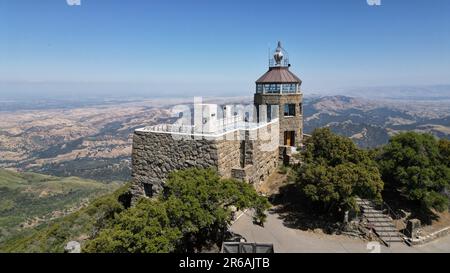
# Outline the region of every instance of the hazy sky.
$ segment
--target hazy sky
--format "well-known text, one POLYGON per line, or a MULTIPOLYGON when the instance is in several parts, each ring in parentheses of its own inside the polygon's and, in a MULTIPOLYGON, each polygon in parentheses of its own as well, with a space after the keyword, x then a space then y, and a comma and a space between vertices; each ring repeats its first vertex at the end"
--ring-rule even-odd
POLYGON ((81 6, 69 6, 65 0, 0 0, 0 92, 23 90, 35 92, 88 93, 97 91, 122 93, 145 92, 150 95, 178 94, 251 95, 254 90, 254 81, 267 70, 268 47, 274 49, 279 39, 289 53, 293 71, 303 80, 303 90, 316 93, 351 86, 450 84, 450 0, 381 0, 381 6, 369 6, 365 0, 312 0, 308 1, 222 0, 176 0, 81 0, 81 6))

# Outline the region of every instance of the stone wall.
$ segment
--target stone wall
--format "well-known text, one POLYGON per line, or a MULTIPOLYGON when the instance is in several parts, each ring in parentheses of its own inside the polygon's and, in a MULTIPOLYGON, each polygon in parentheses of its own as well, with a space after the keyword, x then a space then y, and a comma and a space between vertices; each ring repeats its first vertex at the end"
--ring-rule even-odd
POLYGON ((133 202, 140 196, 152 196, 156 193, 161 191, 162 187, 170 172, 192 167, 201 168, 214 167, 222 177, 239 179, 252 183, 258 183, 264 180, 278 168, 278 143, 276 136, 279 132, 277 121, 262 128, 244 131, 240 130, 233 131, 225 135, 207 138, 194 138, 188 135, 173 137, 170 133, 156 132, 148 132, 140 130, 136 130, 133 137, 132 162, 132 175, 133 179, 132 188, 133 202))
POLYGON ((303 110, 301 106, 303 99, 303 95, 298 93, 294 94, 254 94, 254 102, 256 106, 261 105, 279 105, 279 114, 278 112, 280 130, 279 135, 280 139, 280 146, 284 145, 284 131, 295 131, 295 145, 298 146, 302 143, 303 131, 303 110), (295 104, 295 116, 291 116, 287 117, 284 116, 284 104, 295 104))
POLYGON ((241 139, 239 131, 235 131, 223 136, 222 138, 215 141, 215 146, 217 150, 218 158, 218 171, 221 176, 226 177, 233 177, 231 172, 232 168, 240 166, 241 159, 241 155, 240 151, 241 147, 241 143, 240 139, 241 139))
POLYGON ((432 233, 425 236, 421 236, 418 238, 409 238, 406 240, 409 245, 418 245, 425 244, 445 236, 448 236, 450 233, 450 226, 449 226, 432 233))
POLYGON ((244 144, 240 150, 244 159, 245 164, 236 167, 232 169, 232 176, 237 179, 241 179, 253 184, 257 184, 265 181, 268 177, 270 175, 276 171, 279 163, 278 156, 279 151, 278 148, 278 143, 273 143, 276 138, 276 134, 278 134, 278 124, 274 123, 269 125, 262 130, 246 131, 241 142, 244 144), (250 136, 250 134, 255 134, 257 135, 250 136))
POLYGON ((165 180, 171 171, 184 169, 192 167, 204 168, 213 167, 217 169, 218 163, 218 158, 217 147, 215 141, 204 139, 195 139, 185 137, 181 139, 174 139, 171 134, 150 132, 135 131, 133 138, 132 159, 132 193, 134 199, 139 196, 151 196, 156 192, 160 191, 165 180))

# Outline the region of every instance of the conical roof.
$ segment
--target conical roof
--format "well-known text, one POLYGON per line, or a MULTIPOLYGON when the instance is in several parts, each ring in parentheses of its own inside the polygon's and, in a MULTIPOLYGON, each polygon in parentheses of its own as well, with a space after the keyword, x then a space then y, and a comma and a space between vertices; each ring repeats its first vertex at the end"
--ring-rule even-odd
POLYGON ((293 73, 289 70, 289 67, 285 67, 281 66, 279 67, 270 67, 269 70, 256 81, 257 85, 259 83, 297 83, 301 84, 302 81, 293 73))

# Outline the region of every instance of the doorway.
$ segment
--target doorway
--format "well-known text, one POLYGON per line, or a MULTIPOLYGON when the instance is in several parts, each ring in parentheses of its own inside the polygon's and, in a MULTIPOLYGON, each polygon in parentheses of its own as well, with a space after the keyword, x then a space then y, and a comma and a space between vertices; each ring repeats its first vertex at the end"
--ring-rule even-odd
POLYGON ((295 146, 295 132, 293 131, 285 131, 284 134, 284 145, 287 146, 295 146))

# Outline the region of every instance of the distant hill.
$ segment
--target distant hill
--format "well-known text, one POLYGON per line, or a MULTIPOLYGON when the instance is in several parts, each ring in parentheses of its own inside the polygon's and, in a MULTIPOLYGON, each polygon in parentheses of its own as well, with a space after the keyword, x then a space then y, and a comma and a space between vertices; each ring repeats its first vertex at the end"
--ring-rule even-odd
POLYGON ((440 138, 450 138, 450 102, 422 102, 379 100, 373 100, 344 96, 326 96, 322 97, 310 97, 305 99, 304 106, 304 129, 305 133, 311 133, 314 128, 323 127, 330 127, 333 132, 350 138, 361 147, 368 148, 376 147, 387 143, 390 136, 402 131, 414 131, 426 133, 430 133, 440 138))
POLYGON ((339 94, 354 97, 360 97, 368 99, 380 99, 399 100, 422 101, 435 101, 450 100, 450 84, 443 84, 439 85, 428 85, 394 86, 376 86, 370 87, 348 88, 335 91, 339 94))
POLYGON ((57 219, 81 208, 87 205, 92 198, 108 193, 118 188, 120 184, 116 182, 110 183, 106 183, 74 177, 67 177, 63 178, 33 173, 20 173, 4 169, 0 169, 0 244, 7 239, 22 231, 32 230, 52 220, 57 219))
MULTIPOLYGON (((95 105, 89 103, 85 105, 80 102, 70 104, 52 101, 48 102, 52 107, 40 109, 17 108, 20 110, 4 111, 0 120, 0 168, 9 168, 64 177, 73 176, 104 181, 126 181, 131 179, 131 157, 132 133, 137 128, 155 124, 173 122, 179 117, 170 111, 172 106, 180 104, 193 104, 191 99, 150 99, 148 100, 122 101, 115 100, 95 101, 95 105)), ((401 131, 412 130, 420 132, 429 132, 440 138, 450 138, 450 100, 437 99, 438 94, 445 95, 445 90, 434 89, 442 92, 431 93, 427 101, 417 99, 418 89, 389 93, 389 88, 384 88, 383 94, 379 88, 363 92, 355 92, 355 95, 381 97, 385 95, 404 94, 403 99, 385 100, 336 95, 330 96, 313 96, 305 90, 304 111, 304 133, 309 133, 315 128, 328 126, 336 133, 349 137, 361 147, 376 147, 386 143, 391 135, 401 131)), ((207 103, 252 105, 253 97, 213 98, 204 99, 207 103)), ((421 89, 424 96, 429 90, 421 89)), ((9 106, 11 102, 2 102, 9 106)))

